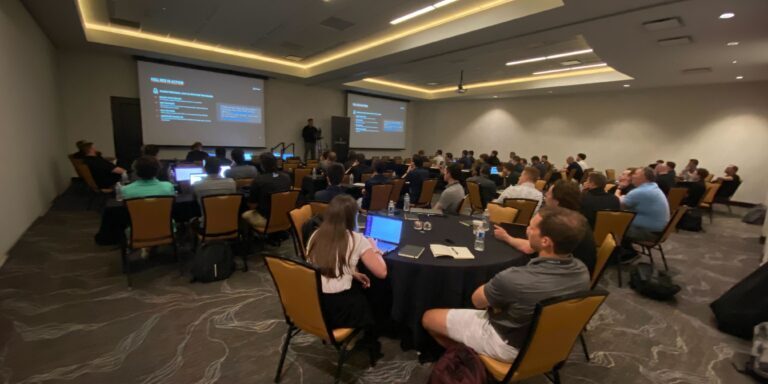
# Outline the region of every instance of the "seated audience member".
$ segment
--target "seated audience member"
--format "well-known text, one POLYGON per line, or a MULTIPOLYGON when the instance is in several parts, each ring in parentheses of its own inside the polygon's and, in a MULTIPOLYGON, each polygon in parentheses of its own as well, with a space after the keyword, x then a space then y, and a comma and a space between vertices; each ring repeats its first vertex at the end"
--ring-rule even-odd
POLYGON ((574 159, 571 155, 566 160, 566 166, 564 169, 567 175, 572 176, 572 180, 578 182, 582 179, 584 171, 578 163, 574 159))
POLYGON ((512 198, 519 198, 530 199, 538 201, 537 210, 541 207, 543 196, 541 192, 535 188, 535 182, 539 179, 539 174, 537 168, 529 167, 524 169, 520 177, 517 185, 511 185, 505 189, 495 201, 495 202, 503 205, 505 199, 512 198))
POLYGON ((351 174, 354 179, 354 183, 358 183, 362 181, 362 175, 366 173, 370 173, 371 169, 366 163, 365 155, 361 153, 356 155, 356 160, 352 164, 351 168, 348 169, 346 173, 351 174))
POLYGON ((501 161, 498 157, 498 151, 494 150, 492 150, 491 155, 487 158, 486 162, 492 166, 499 166, 501 165, 501 161))
POLYGON ((446 153, 445 160, 445 164, 452 164, 456 162, 452 153, 448 152, 450 153, 446 153))
MULTIPOLYGON (((577 185, 563 180, 559 180, 552 185, 545 193, 545 207, 559 207, 568 209, 580 213, 580 193, 577 185)), ((596 248, 594 238, 592 232, 592 227, 587 227, 588 231, 581 240, 573 252, 573 256, 583 262, 591 274, 594 269, 596 262, 596 248)), ((534 253, 527 239, 519 239, 511 236, 502 228, 496 225, 494 232, 496 237, 511 246, 526 254, 530 254, 534 253)))
POLYGON ((422 319, 423 326, 441 346, 448 347, 459 343, 465 345, 479 353, 501 361, 510 363, 514 361, 527 338, 536 305, 540 302, 549 298, 589 290, 590 274, 582 262, 573 258, 571 254, 586 232, 586 220, 578 213, 564 208, 546 207, 533 218, 527 230, 528 241, 532 250, 539 254, 525 266, 511 267, 498 273, 487 283, 476 289, 472 296, 472 302, 476 309, 433 309, 426 312, 422 319))
POLYGON ((528 165, 528 160, 525 158, 521 158, 521 165, 522 163, 523 167, 527 167, 528 165))
POLYGON ((385 176, 384 173, 386 170, 386 163, 381 160, 376 160, 373 164, 373 168, 374 172, 373 176, 365 182, 365 186, 363 192, 361 207, 362 209, 367 210, 369 209, 373 192, 373 186, 381 184, 386 184, 390 183, 390 179, 385 176))
POLYGON ((692 181, 696 176, 696 170, 700 162, 696 159, 690 159, 688 163, 685 168, 684 168, 682 173, 681 176, 684 181, 692 181))
POLYGON ((413 159, 406 172, 402 177, 408 184, 410 200, 413 203, 417 202, 420 196, 422 185, 424 181, 429 179, 429 171, 425 168, 423 168, 424 158, 418 155, 414 155, 413 159))
POLYGON ((484 165, 476 171, 477 175, 469 178, 465 181, 470 182, 476 182, 479 186, 482 204, 482 207, 485 208, 488 203, 492 201, 497 189, 494 181, 490 179, 490 166, 484 165))
POLYGON ((554 166, 548 159, 548 155, 542 155, 541 158, 542 163, 547 167, 547 171, 548 171, 554 168, 554 166))
POLYGON ((202 198, 206 196, 222 194, 231 194, 236 193, 236 184, 234 180, 230 178, 224 178, 220 176, 221 166, 218 158, 208 158, 204 167, 205 173, 207 174, 206 178, 197 183, 192 186, 194 193, 199 205, 202 210, 202 198))
POLYGON ((436 152, 435 156, 431 159, 433 164, 438 166, 446 164, 445 163, 445 159, 443 155, 443 151, 439 148, 436 152))
POLYGON ((351 150, 348 152, 347 159, 343 165, 344 165, 345 173, 348 173, 348 170, 350 170, 357 159, 357 155, 355 151, 351 150))
POLYGON ((222 147, 216 147, 215 150, 215 156, 219 161, 220 166, 230 166, 232 165, 232 161, 226 157, 226 148, 222 147))
POLYGON ((277 161, 273 154, 268 152, 263 152, 259 157, 262 168, 264 172, 258 175, 254 178, 250 188, 249 205, 254 205, 256 208, 245 212, 241 215, 252 227, 264 227, 271 211, 271 193, 290 191, 292 185, 290 177, 277 169, 277 161))
POLYGON ((636 215, 626 233, 625 238, 633 240, 655 240, 660 232, 664 230, 670 218, 669 205, 666 197, 655 182, 655 172, 649 167, 644 168, 638 168, 632 175, 632 182, 635 188, 627 194, 620 197, 622 208, 634 211, 636 215))
POLYGON ((656 174, 656 182, 659 187, 665 195, 668 194, 669 190, 675 185, 675 178, 673 174, 669 172, 667 165, 663 163, 658 163, 654 170, 656 174))
POLYGON ((539 156, 532 156, 531 159, 531 166, 535 167, 539 171, 540 177, 542 180, 549 170, 546 164, 540 160, 539 156))
POLYGON ((667 169, 668 167, 669 172, 672 176, 672 178, 676 180, 677 176, 675 168, 676 168, 676 163, 672 161, 667 161, 666 163, 667 169))
POLYGON ((473 150, 469 150, 469 156, 470 164, 474 164, 476 160, 474 156, 474 152, 473 150))
POLYGON ((138 198, 149 196, 171 196, 175 195, 175 191, 174 187, 170 182, 164 181, 159 181, 157 177, 160 171, 160 164, 158 160, 152 156, 145 155, 135 160, 133 166, 138 179, 122 188, 122 194, 124 199, 138 198))
POLYGON ((342 165, 338 163, 335 163, 328 165, 325 172, 328 185, 324 190, 315 192, 314 197, 314 201, 329 202, 338 195, 346 194, 346 190, 342 187, 340 185, 343 179, 344 174, 344 170, 342 165))
POLYGON ((738 166, 730 164, 725 170, 725 175, 714 180, 715 183, 720 183, 721 185, 717 191, 715 197, 718 201, 727 200, 735 193, 741 182, 740 177, 737 173, 738 171, 738 166))
POLYGON ((419 156, 424 157, 425 157, 425 151, 423 150, 419 150, 417 153, 419 156))
POLYGON ((89 168, 95 182, 100 189, 111 189, 115 184, 121 180, 122 175, 126 173, 126 170, 104 159, 97 150, 93 144, 94 143, 86 142, 81 145, 85 155, 83 159, 84 164, 89 168))
POLYGON ((461 176, 461 169, 456 165, 451 164, 443 172, 443 179, 446 184, 446 186, 434 208, 441 210, 445 213, 452 214, 458 214, 458 210, 465 196, 464 190, 459 180, 461 176))
POLYGON ((576 159, 579 166, 581 167, 582 171, 585 171, 590 168, 586 161, 585 161, 587 156, 583 153, 579 153, 578 155, 577 153, 577 159, 576 159))
POLYGON ((340 195, 333 198, 323 216, 323 221, 307 242, 307 261, 319 269, 321 276, 322 295, 321 304, 324 319, 329 329, 348 328, 362 328, 365 332, 362 343, 373 357, 380 357, 380 346, 378 342, 372 308, 361 288, 368 288, 371 284, 369 276, 358 271, 358 263, 362 261, 366 269, 376 278, 383 279, 387 277, 387 267, 381 252, 373 241, 366 238, 355 230, 357 221, 358 208, 354 199, 347 195, 340 195))
POLYGON ((461 159, 457 160, 463 165, 463 169, 471 169, 473 165, 473 160, 471 160, 469 156, 469 152, 467 150, 463 150, 461 159))
POLYGON ((511 151, 509 154, 509 158, 508 163, 514 163, 515 161, 515 157, 517 157, 516 153, 515 151, 511 151))
POLYGON ((489 155, 485 153, 483 153, 479 155, 479 159, 482 163, 491 165, 489 163, 489 155))
POLYGON ((192 144, 191 149, 188 153, 186 157, 186 162, 201 162, 209 157, 208 153, 202 150, 202 142, 196 142, 192 144))
MULTIPOLYGON (((156 145, 148 144, 142 147, 142 156, 149 156, 157 160, 160 167, 159 171, 157 176, 158 180, 165 181, 169 181, 168 164, 165 164, 158 159, 159 149, 156 145)), ((139 179, 136 170, 136 164, 138 159, 133 162, 131 166, 133 176, 132 177, 133 181, 139 179)))
POLYGON ((320 160, 318 166, 321 171, 325 172, 330 165, 336 163, 337 159, 337 154, 332 151, 324 151, 321 155, 320 160))
POLYGON ((86 155, 84 149, 84 145, 89 142, 85 140, 80 140, 76 142, 77 151, 71 154, 70 155, 71 158, 78 159, 83 159, 86 155))
POLYGON ((515 173, 519 174, 523 172, 525 166, 523 163, 522 158, 518 156, 514 156, 512 164, 513 164, 515 173))
POLYGON ((580 200, 581 210, 582 214, 587 218, 590 227, 594 228, 595 226, 597 211, 602 210, 620 210, 620 202, 618 197, 605 191, 605 186, 607 182, 605 175, 594 172, 589 175, 583 185, 584 189, 580 200))
POLYGON ((739 168, 735 165, 731 164, 724 171, 725 175, 717 178, 712 182, 724 182, 729 181, 736 182, 740 182, 740 177, 737 173, 739 168))
POLYGON ((689 182, 683 184, 688 188, 688 192, 682 204, 691 207, 698 207, 701 200, 704 196, 706 192, 706 183, 704 181, 709 174, 708 170, 704 168, 697 168, 695 177, 689 182))
POLYGON ((500 171, 501 173, 501 177, 503 178, 505 186, 512 186, 517 185, 522 171, 517 171, 517 164, 511 163, 505 163, 500 171))
POLYGON ((618 178, 616 186, 608 192, 613 194, 618 197, 625 195, 636 187, 632 184, 632 175, 637 168, 629 168, 621 172, 618 178))
POLYGON ((251 163, 245 160, 245 156, 242 149, 237 148, 232 150, 230 154, 233 164, 231 168, 224 173, 226 177, 234 179, 241 179, 252 178, 256 176, 258 172, 255 166, 251 165, 251 163))

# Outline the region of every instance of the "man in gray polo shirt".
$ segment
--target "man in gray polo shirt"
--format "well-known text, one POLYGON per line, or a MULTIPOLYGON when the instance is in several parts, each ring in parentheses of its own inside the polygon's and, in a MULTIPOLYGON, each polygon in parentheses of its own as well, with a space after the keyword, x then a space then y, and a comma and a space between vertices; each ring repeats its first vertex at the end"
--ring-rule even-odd
POLYGON ((464 190, 459 180, 461 176, 461 170, 458 164, 449 164, 444 171, 443 178, 447 185, 434 208, 439 209, 448 214, 459 214, 458 210, 465 196, 464 190))
POLYGON ((558 207, 542 208, 532 220, 527 230, 527 234, 531 247, 539 254, 525 266, 512 267, 500 272, 487 283, 476 289, 472 296, 472 302, 477 309, 433 309, 426 312, 422 319, 423 326, 442 346, 447 347, 457 343, 464 344, 479 353, 501 361, 513 362, 527 337, 536 304, 548 298, 588 290, 590 278, 586 266, 579 260, 572 257, 571 253, 581 240, 587 227, 586 219, 578 212, 558 207))

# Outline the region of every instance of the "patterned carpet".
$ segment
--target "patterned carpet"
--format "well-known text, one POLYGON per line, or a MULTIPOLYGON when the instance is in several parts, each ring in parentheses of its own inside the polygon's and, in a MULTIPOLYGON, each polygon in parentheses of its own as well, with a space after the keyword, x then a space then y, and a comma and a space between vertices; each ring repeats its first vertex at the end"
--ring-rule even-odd
MULTIPOLYGON (((156 265, 136 274, 133 290, 128 290, 120 269, 118 249, 93 245, 93 236, 99 224, 99 215, 70 200, 62 199, 26 233, 9 254, 9 260, 0 272, 0 377, 4 383, 269 383, 274 376, 285 326, 275 289, 259 255, 251 257, 249 273, 238 272, 226 281, 207 284, 189 284, 189 276, 181 277, 175 264, 161 254, 156 257, 156 265)), ((716 331, 708 304, 757 267, 761 257, 760 228, 740 223, 739 216, 745 211, 734 209, 734 216, 718 211, 713 225, 705 221, 706 233, 681 232, 672 236, 664 248, 677 280, 684 288, 673 303, 662 303, 642 298, 627 288, 618 288, 615 269, 611 266, 602 283, 612 294, 588 328, 587 336, 593 362, 587 364, 578 345, 561 375, 564 383, 751 383, 733 369, 730 362, 749 350, 750 343, 716 331)), ((399 341, 383 338, 384 357, 375 368, 368 367, 365 353, 354 354, 344 370, 343 381, 363 383, 426 383, 432 365, 419 363, 415 351, 401 351, 399 341)), ((332 383, 336 355, 331 347, 323 345, 317 338, 301 334, 293 340, 284 371, 282 383, 332 383)), ((294 253, 289 241, 280 248, 266 248, 266 253, 290 255, 294 253)), ((534 378, 525 383, 546 383, 545 378, 534 378)))

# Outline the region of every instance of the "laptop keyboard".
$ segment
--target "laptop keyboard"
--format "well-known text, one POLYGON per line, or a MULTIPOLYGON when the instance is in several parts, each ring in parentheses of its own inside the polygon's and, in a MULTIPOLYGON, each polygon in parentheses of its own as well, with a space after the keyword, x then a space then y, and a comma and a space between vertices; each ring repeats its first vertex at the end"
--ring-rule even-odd
POLYGON ((377 242, 377 245, 380 250, 385 253, 391 252, 393 250, 397 247, 397 245, 384 242, 381 241, 377 242))

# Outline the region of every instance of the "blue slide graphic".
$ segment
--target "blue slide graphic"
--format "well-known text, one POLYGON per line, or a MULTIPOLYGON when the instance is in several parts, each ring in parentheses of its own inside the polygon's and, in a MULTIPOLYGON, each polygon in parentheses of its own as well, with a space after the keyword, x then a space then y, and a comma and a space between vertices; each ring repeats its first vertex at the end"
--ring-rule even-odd
POLYGON ((218 120, 224 122, 246 123, 253 124, 260 124, 262 119, 261 108, 252 106, 251 106, 218 103, 217 104, 218 120))

